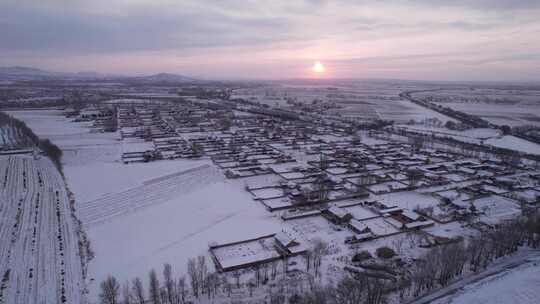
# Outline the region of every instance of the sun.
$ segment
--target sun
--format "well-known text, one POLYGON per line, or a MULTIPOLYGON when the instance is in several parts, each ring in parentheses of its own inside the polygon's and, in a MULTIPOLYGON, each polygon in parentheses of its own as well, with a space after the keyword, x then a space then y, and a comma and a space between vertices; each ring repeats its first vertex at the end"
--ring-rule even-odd
POLYGON ((318 74, 323 73, 325 71, 325 67, 323 65, 320 61, 316 61, 313 66, 312 68, 313 72, 317 73, 318 74))

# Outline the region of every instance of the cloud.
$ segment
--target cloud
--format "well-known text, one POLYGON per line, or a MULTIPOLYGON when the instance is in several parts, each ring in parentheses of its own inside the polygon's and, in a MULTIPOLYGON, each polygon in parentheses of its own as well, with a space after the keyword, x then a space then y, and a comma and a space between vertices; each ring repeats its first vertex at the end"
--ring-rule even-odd
MULTIPOLYGON (((322 59, 348 76, 354 76, 362 67, 381 70, 411 69, 436 65, 449 71, 455 66, 481 67, 494 63, 522 62, 525 53, 538 53, 540 42, 537 38, 540 31, 540 1, 466 0, 390 0, 386 1, 324 0, 275 1, 245 0, 216 1, 212 0, 95 0, 91 1, 75 0, 3 0, 0 6, 0 64, 25 64, 46 65, 54 68, 91 70, 104 67, 111 72, 162 70, 181 72, 188 69, 204 75, 237 75, 250 76, 281 75, 288 77, 301 77, 306 63, 322 59)), ((528 61, 540 61, 537 56, 528 56, 528 61)))
POLYGON ((0 5, 0 37, 4 43, 0 44, 0 50, 70 53, 101 53, 129 51, 204 48, 267 44, 290 41, 311 40, 348 34, 351 38, 357 33, 363 39, 391 37, 396 34, 425 33, 450 29, 468 31, 480 31, 503 27, 521 20, 502 18, 494 20, 475 13, 469 16, 460 12, 454 16, 431 11, 432 7, 439 5, 474 7, 488 6, 488 2, 497 7, 516 8, 535 8, 538 1, 507 1, 497 0, 485 1, 393 0, 391 5, 368 1, 359 4, 354 1, 342 0, 338 3, 321 0, 307 0, 293 3, 278 1, 215 1, 205 0, 180 2, 167 0, 145 1, 63 1, 59 0, 41 1, 18 1, 8 0, 0 5), (402 11, 409 5, 421 5, 425 10, 402 11))
POLYGON ((417 4, 433 6, 452 7, 460 7, 484 10, 505 10, 528 9, 535 9, 540 8, 540 2, 536 0, 453 0, 449 1, 445 0, 397 0, 397 2, 406 3, 413 3, 417 4))
POLYGON ((0 36, 5 43, 0 44, 0 49, 9 50, 25 50, 65 52, 106 52, 174 49, 225 46, 244 44, 248 45, 266 42, 287 40, 291 38, 287 29, 289 20, 276 16, 267 16, 231 15, 224 11, 213 9, 174 6, 171 10, 153 5, 146 7, 128 7, 120 14, 95 14, 81 9, 60 7, 55 8, 13 4, 9 6, 0 7, 0 36))

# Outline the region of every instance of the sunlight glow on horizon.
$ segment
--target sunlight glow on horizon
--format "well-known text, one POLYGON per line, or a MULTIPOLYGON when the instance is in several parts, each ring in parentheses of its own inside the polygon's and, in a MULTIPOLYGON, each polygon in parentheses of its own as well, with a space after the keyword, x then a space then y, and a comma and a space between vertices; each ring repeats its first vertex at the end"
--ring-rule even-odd
POLYGON ((321 74, 325 72, 325 68, 321 62, 320 61, 316 61, 313 66, 311 70, 317 74, 321 74))

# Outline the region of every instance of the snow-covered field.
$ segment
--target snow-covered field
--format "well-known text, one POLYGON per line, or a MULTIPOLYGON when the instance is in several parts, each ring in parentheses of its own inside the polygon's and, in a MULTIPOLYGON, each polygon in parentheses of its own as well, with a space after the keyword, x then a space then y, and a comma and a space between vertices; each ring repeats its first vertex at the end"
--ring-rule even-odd
POLYGON ((395 100, 397 101, 385 102, 377 103, 376 108, 382 119, 395 121, 397 123, 405 123, 412 119, 416 121, 421 121, 425 119, 436 118, 445 123, 448 121, 456 121, 444 115, 413 103, 407 100, 395 100))
POLYGON ((501 135, 499 130, 487 128, 479 128, 462 131, 451 130, 441 127, 435 127, 420 125, 399 125, 399 128, 403 128, 412 131, 430 135, 433 134, 440 137, 451 137, 463 142, 490 145, 496 147, 534 154, 540 154, 540 145, 511 135, 501 135))
POLYGON ((78 204, 78 216, 86 226, 97 225, 102 222, 106 221, 110 221, 115 218, 140 209, 146 207, 168 201, 176 196, 184 194, 192 191, 203 185, 210 184, 219 179, 220 172, 210 164, 197 167, 144 182, 143 185, 136 187, 117 193, 105 195, 95 200, 86 202, 82 202, 78 204))
POLYGON ((234 91, 232 98, 242 98, 262 103, 274 107, 288 107, 287 99, 291 98, 297 102, 310 104, 314 99, 337 104, 338 109, 329 109, 326 113, 337 114, 343 117, 372 120, 377 119, 392 120, 398 123, 405 123, 412 119, 418 121, 428 118, 437 118, 444 123, 449 120, 453 120, 447 116, 415 104, 407 100, 398 97, 399 93, 408 89, 417 89, 423 86, 419 84, 412 84, 362 80, 364 81, 338 81, 332 84, 328 83, 284 83, 254 88, 239 89, 234 91))
POLYGON ((486 141, 487 144, 502 148, 510 149, 522 152, 533 154, 540 154, 540 145, 511 135, 507 135, 500 138, 491 138, 486 141))
POLYGON ((63 165, 69 188, 75 195, 78 212, 86 228, 95 257, 89 264, 89 299, 97 299, 98 284, 112 273, 122 282, 137 276, 145 280, 150 269, 161 270, 163 263, 170 263, 178 275, 186 273, 187 260, 198 255, 207 255, 208 245, 214 242, 225 243, 275 233, 281 230, 280 222, 275 215, 270 214, 245 191, 243 183, 226 179, 208 160, 174 160, 124 165, 118 159, 119 142, 113 133, 91 133, 83 124, 71 122, 63 117, 59 111, 44 111, 19 111, 10 113, 28 124, 40 137, 49 138, 64 150, 63 165), (144 195, 140 194, 141 189, 147 190, 144 195))
MULTIPOLYGON (((91 227, 87 230, 97 257, 90 263, 90 276, 99 282, 109 274, 115 274, 121 281, 138 276, 146 280, 147 272, 152 268, 161 269, 163 263, 170 262, 175 270, 185 274, 187 261, 191 257, 207 253, 208 245, 214 242, 225 243, 250 238, 279 231, 279 221, 258 204, 252 200, 250 195, 244 191, 241 185, 228 181, 224 177, 183 194, 180 194, 163 203, 143 209, 91 227)), ((90 288, 95 292, 97 283, 90 288)))
POLYGON ((28 156, 0 156, 0 199, 2 203, 0 207, 0 272, 3 277, 0 289, 0 303, 82 303, 84 284, 78 244, 79 240, 77 233, 78 226, 72 215, 70 204, 64 181, 50 160, 44 157, 38 159, 28 156))
POLYGON ((63 150, 62 163, 66 166, 77 166, 100 161, 110 162, 117 160, 121 152, 121 148, 118 134, 112 133, 95 133, 88 122, 73 122, 62 115, 62 111, 48 109, 46 110, 31 110, 9 111, 7 113, 25 122, 33 131, 37 135, 41 138, 48 138, 63 150))
POLYGON ((491 87, 458 89, 445 89, 415 93, 414 95, 418 97, 426 98, 443 106, 452 108, 456 110, 475 115, 496 124, 513 126, 526 125, 539 125, 540 121, 540 108, 539 104, 540 96, 540 92, 536 89, 528 88, 523 90, 518 87, 514 88, 502 88, 495 86, 491 87))
POLYGON ((451 104, 444 104, 459 111, 460 111, 479 116, 493 123, 503 125, 515 126, 528 124, 529 125, 538 125, 540 118, 540 108, 538 104, 516 105, 499 105, 487 104, 449 103, 451 104))
POLYGON ((480 144, 483 140, 490 139, 500 138, 501 136, 500 131, 495 129, 485 128, 478 128, 461 131, 455 130, 450 130, 446 128, 442 127, 437 127, 421 125, 400 125, 399 127, 412 131, 430 135, 433 134, 440 137, 451 137, 461 141, 466 142, 480 144))
POLYGON ((522 304, 533 304, 540 303, 540 259, 523 265, 516 268, 484 279, 468 286, 454 294, 438 300, 433 304, 505 304, 509 303, 522 304))

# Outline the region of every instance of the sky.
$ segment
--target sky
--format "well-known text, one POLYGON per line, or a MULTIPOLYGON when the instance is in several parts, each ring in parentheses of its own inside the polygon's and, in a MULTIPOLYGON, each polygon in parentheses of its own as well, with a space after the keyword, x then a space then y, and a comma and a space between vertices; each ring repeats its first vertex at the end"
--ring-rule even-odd
POLYGON ((208 79, 276 79, 321 77, 326 78, 381 78, 431 80, 540 81, 540 0, 313 0, 193 0, 0 0, 0 66, 28 66, 63 72, 89 71, 133 75, 167 72, 208 79), (325 66, 325 73, 315 73, 311 68, 317 60, 325 66))

